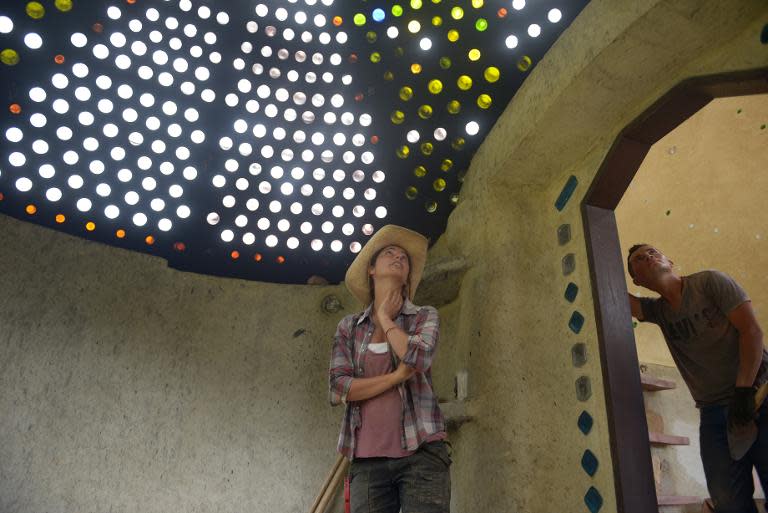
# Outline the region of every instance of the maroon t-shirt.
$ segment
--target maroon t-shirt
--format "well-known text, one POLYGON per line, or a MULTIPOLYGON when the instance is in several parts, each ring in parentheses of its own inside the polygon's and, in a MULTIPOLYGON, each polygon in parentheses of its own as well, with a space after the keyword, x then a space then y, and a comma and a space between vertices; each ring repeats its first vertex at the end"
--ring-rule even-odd
MULTIPOLYGON (((358 429, 355 457, 359 458, 374 457, 389 457, 398 458, 410 455, 413 451, 407 451, 402 448, 402 402, 398 389, 394 387, 382 393, 361 403, 361 425, 358 429)), ((363 367, 365 371, 365 377, 374 377, 393 372, 391 355, 389 351, 377 355, 372 350, 368 350, 363 357, 363 367)))
MULTIPOLYGON (((401 458, 415 453, 402 448, 402 423, 403 405, 399 391, 397 387, 393 387, 382 393, 361 403, 361 424, 357 431, 355 458, 381 457, 401 458)), ((369 349, 363 356, 363 366, 366 378, 383 375, 393 371, 392 359, 388 346, 386 352, 376 354, 375 349, 385 347, 378 344, 369 344, 369 349)), ((427 438, 425 442, 441 440, 446 436, 445 432, 439 432, 427 438)))

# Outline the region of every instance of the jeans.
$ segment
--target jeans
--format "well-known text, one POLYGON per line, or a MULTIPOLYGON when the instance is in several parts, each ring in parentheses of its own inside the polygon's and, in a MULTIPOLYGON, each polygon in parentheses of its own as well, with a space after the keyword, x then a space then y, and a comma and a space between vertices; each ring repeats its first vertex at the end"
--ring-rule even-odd
POLYGON ((754 487, 752 473, 753 466, 756 468, 763 490, 768 490, 768 400, 760 408, 758 421, 758 436, 753 446, 741 460, 735 462, 730 456, 727 438, 727 418, 728 406, 720 405, 702 407, 700 411, 700 451, 709 493, 714 503, 716 513, 758 513, 753 499, 754 487))
POLYGON ((402 513, 449 513, 451 485, 449 468, 451 461, 446 443, 441 441, 423 444, 414 454, 401 458, 359 458, 353 460, 350 469, 350 497, 352 513, 399 513, 402 507, 402 513))

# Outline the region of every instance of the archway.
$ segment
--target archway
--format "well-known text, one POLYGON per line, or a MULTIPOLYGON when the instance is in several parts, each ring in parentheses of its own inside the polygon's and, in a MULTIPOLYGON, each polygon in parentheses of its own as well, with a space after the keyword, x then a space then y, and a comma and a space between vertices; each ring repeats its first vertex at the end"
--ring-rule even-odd
POLYGON ((625 271, 620 248, 614 211, 652 145, 715 98, 755 94, 768 92, 768 69, 763 68, 742 72, 692 78, 674 87, 632 122, 618 135, 601 166, 582 203, 582 208, 596 316, 596 322, 605 389, 616 489, 618 510, 625 512, 651 511, 657 508, 646 420, 643 403, 637 356, 628 303, 622 300, 626 296, 625 271))

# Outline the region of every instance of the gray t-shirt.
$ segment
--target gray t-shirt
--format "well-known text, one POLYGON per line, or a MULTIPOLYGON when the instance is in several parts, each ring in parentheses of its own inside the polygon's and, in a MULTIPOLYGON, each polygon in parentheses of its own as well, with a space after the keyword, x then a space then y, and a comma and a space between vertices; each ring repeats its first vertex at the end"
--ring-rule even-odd
MULTIPOLYGON (((659 325, 675 362, 698 407, 715 404, 725 404, 732 397, 739 364, 739 333, 726 317, 732 310, 750 299, 745 292, 730 276, 715 270, 707 270, 683 277, 682 303, 679 312, 674 312, 668 302, 662 298, 642 298, 641 303, 644 320, 659 325)), ((762 363, 757 375, 756 384, 765 381, 768 368, 768 355, 764 348, 762 363)))

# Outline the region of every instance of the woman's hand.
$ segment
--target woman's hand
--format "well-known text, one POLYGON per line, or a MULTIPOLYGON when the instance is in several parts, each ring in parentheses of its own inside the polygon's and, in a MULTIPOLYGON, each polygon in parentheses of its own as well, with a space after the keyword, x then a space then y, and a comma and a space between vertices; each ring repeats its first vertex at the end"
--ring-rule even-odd
POLYGON ((416 373, 415 369, 411 368, 401 361, 396 369, 393 373, 397 381, 397 384, 401 383, 409 379, 416 373))
POLYGON ((403 304, 403 298, 399 290, 392 290, 384 297, 379 306, 376 313, 378 322, 380 326, 384 326, 386 320, 394 320, 401 311, 403 304))

